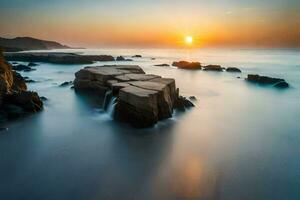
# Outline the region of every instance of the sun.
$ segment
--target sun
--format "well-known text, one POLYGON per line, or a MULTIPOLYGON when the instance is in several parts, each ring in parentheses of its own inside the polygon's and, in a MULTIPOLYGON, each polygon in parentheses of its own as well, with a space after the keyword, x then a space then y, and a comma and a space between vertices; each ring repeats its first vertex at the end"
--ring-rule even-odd
POLYGON ((193 42, 193 37, 191 36, 186 36, 185 39, 185 43, 189 45, 191 45, 193 42))

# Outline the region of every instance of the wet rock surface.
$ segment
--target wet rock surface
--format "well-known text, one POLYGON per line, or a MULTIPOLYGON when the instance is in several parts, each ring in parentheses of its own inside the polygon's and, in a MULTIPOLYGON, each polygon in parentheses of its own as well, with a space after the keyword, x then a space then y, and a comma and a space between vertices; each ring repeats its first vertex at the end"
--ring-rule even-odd
POLYGON ((289 86, 289 84, 283 79, 270 77, 266 76, 262 76, 255 74, 248 74, 246 80, 250 82, 255 83, 262 85, 272 85, 273 87, 280 88, 288 88, 289 86))
POLYGON ((121 121, 128 122, 137 127, 148 127, 153 125, 160 120, 172 117, 173 109, 177 108, 184 109, 193 105, 189 100, 179 96, 179 91, 176 87, 174 79, 167 78, 163 78, 159 76, 145 73, 139 66, 131 65, 103 65, 105 66, 93 67, 87 67, 79 71, 75 74, 74 87, 76 91, 85 92, 89 92, 94 91, 94 94, 101 94, 103 95, 109 91, 116 97, 116 103, 115 107, 114 118, 121 121))
POLYGON ((242 72, 239 68, 233 67, 230 67, 226 68, 227 73, 228 72, 232 72, 241 73, 242 72))
POLYGON ((73 84, 73 81, 66 81, 64 82, 59 85, 60 87, 64 87, 69 86, 73 84))
POLYGON ((0 115, 1 121, 11 118, 18 117, 28 113, 38 112, 43 109, 43 104, 37 93, 31 91, 27 91, 27 87, 24 78, 18 73, 12 70, 12 66, 4 60, 2 54, 0 54, 0 115))
POLYGON ((208 66, 204 66, 203 69, 205 71, 215 71, 222 72, 223 70, 223 68, 219 65, 206 65, 208 66))
POLYGON ((190 70, 200 69, 202 68, 201 63, 197 62, 190 62, 184 61, 180 61, 178 62, 174 62, 173 61, 172 66, 175 66, 182 69, 192 69, 190 70))

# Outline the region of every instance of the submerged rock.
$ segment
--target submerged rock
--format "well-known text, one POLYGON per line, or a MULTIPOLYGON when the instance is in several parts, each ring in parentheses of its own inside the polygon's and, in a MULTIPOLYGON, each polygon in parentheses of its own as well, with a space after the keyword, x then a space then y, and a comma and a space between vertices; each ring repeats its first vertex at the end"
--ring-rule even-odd
POLYGON ((180 61, 178 62, 174 62, 173 61, 172 66, 176 66, 177 68, 186 69, 194 70, 196 69, 200 69, 202 68, 201 63, 197 62, 190 62, 184 61, 180 61))
POLYGON ((157 65, 153 65, 156 66, 163 67, 167 67, 171 65, 167 64, 155 64, 157 65))
POLYGON ((35 70, 30 67, 22 64, 17 64, 19 65, 13 65, 12 68, 13 70, 20 71, 28 71, 26 72, 30 71, 35 70))
POLYGON ((39 98, 43 101, 48 101, 48 98, 47 98, 43 96, 42 96, 39 98))
POLYGON ((223 68, 219 65, 208 65, 203 67, 205 71, 217 71, 222 72, 223 70, 223 68))
POLYGON ((190 102, 186 99, 184 100, 178 95, 179 93, 176 87, 174 79, 164 78, 156 75, 146 74, 139 66, 131 65, 110 65, 112 66, 104 65, 106 66, 94 67, 87 67, 79 71, 75 74, 74 87, 76 91, 90 92, 93 91, 93 94, 100 94, 104 97, 107 91, 111 91, 112 95, 116 96, 116 103, 114 115, 114 118, 118 120, 128 122, 137 127, 145 127, 152 126, 160 120, 171 117, 174 109, 177 108, 190 107, 190 102))
POLYGON ((273 85, 274 87, 279 88, 288 88, 289 86, 290 85, 286 82, 284 81, 280 81, 282 82, 279 82, 273 85))
POLYGON ((233 67, 229 67, 225 69, 227 70, 225 71, 230 72, 234 72, 241 73, 241 70, 239 68, 233 67))
POLYGON ((247 81, 263 85, 273 85, 274 87, 281 88, 285 88, 289 87, 289 85, 284 79, 268 77, 269 76, 262 76, 255 74, 248 74, 246 81, 247 79, 247 81))
POLYGON ((27 66, 31 67, 36 66, 38 66, 38 64, 31 62, 29 62, 27 66))
POLYGON ((67 81, 62 83, 58 86, 62 87, 65 87, 73 84, 73 81, 67 81))

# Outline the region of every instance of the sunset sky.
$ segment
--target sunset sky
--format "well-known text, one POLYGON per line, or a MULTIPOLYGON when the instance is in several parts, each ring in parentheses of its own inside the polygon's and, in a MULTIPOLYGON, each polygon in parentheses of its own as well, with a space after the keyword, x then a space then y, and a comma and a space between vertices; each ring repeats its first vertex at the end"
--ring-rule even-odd
POLYGON ((49 1, 33 0, 1 0, 0 25, 0 36, 10 38, 18 36, 28 36, 57 41, 73 46, 96 47, 182 47, 185 36, 190 35, 194 37, 194 45, 198 47, 215 46, 243 46, 266 47, 300 47, 300 0, 294 0, 176 0, 78 0, 53 0, 49 1))

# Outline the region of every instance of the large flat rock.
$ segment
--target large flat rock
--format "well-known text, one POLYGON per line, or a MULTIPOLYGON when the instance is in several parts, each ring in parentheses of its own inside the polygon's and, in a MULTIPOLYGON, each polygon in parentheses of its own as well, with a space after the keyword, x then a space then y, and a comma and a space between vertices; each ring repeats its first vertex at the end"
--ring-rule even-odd
POLYGON ((112 94, 117 97, 117 101, 114 118, 119 120, 129 122, 135 126, 144 127, 150 126, 156 123, 157 121, 171 117, 177 101, 179 98, 178 89, 176 88, 175 79, 163 78, 159 76, 145 73, 139 66, 131 65, 103 65, 105 66, 90 67, 86 67, 75 74, 74 86, 76 91, 92 91, 96 94, 99 94, 101 90, 103 95, 107 91, 112 91, 112 94))

